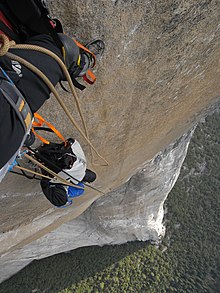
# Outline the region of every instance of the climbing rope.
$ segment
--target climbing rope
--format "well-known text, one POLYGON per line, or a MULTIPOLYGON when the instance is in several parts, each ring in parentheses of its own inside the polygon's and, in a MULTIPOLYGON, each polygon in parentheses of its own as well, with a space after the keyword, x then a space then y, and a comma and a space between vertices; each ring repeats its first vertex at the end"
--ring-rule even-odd
POLYGON ((10 41, 6 35, 2 34, 0 34, 0 57, 5 55, 12 46, 16 45, 17 44, 13 41, 10 41))
POLYGON ((21 171, 22 173, 11 170, 10 173, 25 177, 26 178, 32 180, 34 179, 35 180, 41 181, 41 178, 37 178, 34 174, 33 176, 34 177, 32 177, 28 175, 22 170, 21 171))
POLYGON ((52 178, 41 173, 39 173, 35 171, 29 169, 21 166, 14 166, 14 168, 28 172, 32 174, 40 176, 44 178, 49 179, 51 180, 52 178))
POLYGON ((5 55, 11 59, 17 61, 27 67, 41 78, 49 88, 54 95, 61 106, 70 120, 74 126, 84 138, 91 148, 97 155, 97 156, 105 162, 105 165, 109 165, 108 161, 100 155, 89 139, 88 132, 86 125, 80 106, 79 100, 72 82, 71 78, 67 69, 65 65, 61 59, 57 55, 50 51, 44 48, 38 46, 32 45, 22 44, 16 45, 14 41, 13 42, 8 40, 7 36, 3 35, 0 35, 0 41, 2 45, 0 49, 0 56, 5 55), (53 85, 47 77, 36 67, 32 64, 26 60, 12 53, 8 52, 9 48, 13 49, 20 49, 35 50, 43 53, 48 55, 56 60, 60 66, 64 73, 69 84, 72 93, 75 99, 76 104, 84 127, 85 133, 82 131, 64 103, 53 85))
POLYGON ((7 51, 6 56, 13 60, 17 61, 25 66, 31 70, 40 77, 42 78, 42 79, 49 88, 54 95, 61 106, 64 110, 70 120, 74 126, 79 132, 82 136, 87 142, 93 150, 97 155, 99 157, 107 164, 109 163, 98 153, 98 152, 91 142, 84 133, 78 125, 77 123, 60 97, 58 93, 53 85, 47 77, 36 67, 29 62, 22 58, 14 54, 8 52, 7 51))

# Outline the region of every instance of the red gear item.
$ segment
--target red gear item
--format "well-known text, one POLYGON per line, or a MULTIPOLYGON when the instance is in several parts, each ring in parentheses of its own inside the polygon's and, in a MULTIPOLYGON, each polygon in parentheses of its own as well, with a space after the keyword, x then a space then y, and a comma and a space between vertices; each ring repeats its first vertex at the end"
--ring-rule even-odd
MULTIPOLYGON (((9 29, 13 31, 13 29, 10 23, 6 18, 2 12, 1 10, 0 13, 0 19, 9 29)), ((0 30, 0 34, 6 34, 4 32, 0 30)), ((9 39, 10 41, 11 39, 8 35, 9 39)))

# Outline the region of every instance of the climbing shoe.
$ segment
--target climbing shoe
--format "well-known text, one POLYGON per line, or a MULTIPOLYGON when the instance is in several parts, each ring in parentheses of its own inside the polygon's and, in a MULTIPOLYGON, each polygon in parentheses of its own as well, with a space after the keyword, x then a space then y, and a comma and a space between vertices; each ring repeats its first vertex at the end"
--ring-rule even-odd
POLYGON ((93 40, 86 44, 85 47, 95 55, 97 60, 101 60, 100 59, 102 56, 105 49, 105 45, 103 41, 99 39, 94 39, 96 40, 93 40))
POLYGON ((95 39, 97 40, 93 40, 86 44, 84 47, 88 49, 91 53, 90 53, 87 51, 83 50, 82 55, 81 53, 82 62, 84 65, 81 72, 80 72, 78 76, 84 76, 88 70, 94 67, 96 60, 98 61, 100 60, 105 48, 105 45, 103 41, 99 39, 95 39), (93 53, 94 55, 90 54, 93 53), (95 58, 94 56, 95 54, 95 58))

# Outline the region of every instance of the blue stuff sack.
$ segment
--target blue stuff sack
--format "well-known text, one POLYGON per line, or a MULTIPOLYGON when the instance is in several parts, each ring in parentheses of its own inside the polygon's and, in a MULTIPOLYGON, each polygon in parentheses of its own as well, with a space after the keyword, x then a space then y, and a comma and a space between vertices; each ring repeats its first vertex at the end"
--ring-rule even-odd
MULTIPOLYGON (((70 186, 68 188, 68 197, 71 198, 77 197, 83 194, 84 193, 84 189, 80 189, 70 186)), ((84 188, 84 184, 80 182, 76 185, 81 187, 84 188)))

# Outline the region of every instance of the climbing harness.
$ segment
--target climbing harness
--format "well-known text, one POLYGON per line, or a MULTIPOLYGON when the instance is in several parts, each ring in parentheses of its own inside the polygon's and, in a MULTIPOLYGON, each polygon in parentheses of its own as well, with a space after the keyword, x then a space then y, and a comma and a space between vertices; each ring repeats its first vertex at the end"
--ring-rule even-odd
POLYGON ((29 106, 24 97, 11 80, 3 69, 0 67, 1 72, 0 73, 0 90, 5 98, 12 107, 16 113, 24 129, 25 133, 27 132, 30 127, 33 117, 32 113, 29 106))

